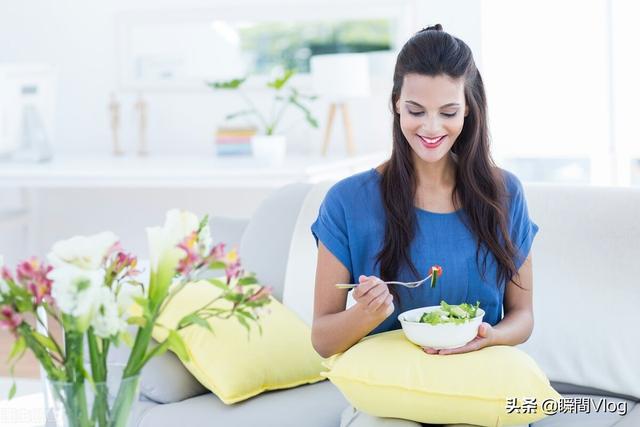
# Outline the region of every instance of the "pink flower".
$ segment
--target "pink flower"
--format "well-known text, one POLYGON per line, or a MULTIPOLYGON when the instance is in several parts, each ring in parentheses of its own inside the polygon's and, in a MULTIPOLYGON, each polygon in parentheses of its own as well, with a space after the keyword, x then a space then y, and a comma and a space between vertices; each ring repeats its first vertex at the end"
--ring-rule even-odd
POLYGON ((134 271, 137 264, 137 258, 131 254, 127 254, 123 252, 118 252, 116 256, 115 267, 114 265, 114 270, 119 274, 126 269, 129 269, 125 275, 130 275, 134 271))
POLYGON ((213 262, 220 261, 224 261, 225 256, 224 252, 225 244, 223 243, 219 243, 212 248, 209 253, 203 260, 203 264, 208 265, 212 264, 213 262))
POLYGON ((273 289, 271 286, 261 286, 256 292, 249 297, 248 301, 255 301, 266 298, 272 293, 273 289))
POLYGON ((1 270, 2 279, 6 282, 12 281, 10 282, 15 282, 15 281, 9 269, 5 266, 3 266, 1 270))
POLYGON ((105 254, 103 259, 103 263, 111 257, 114 253, 118 253, 119 256, 122 253, 123 249, 121 245, 120 241, 117 241, 111 245, 107 250, 105 254))
POLYGON ((202 262, 202 259, 200 255, 197 250, 197 243, 198 235, 196 231, 194 231, 181 242, 176 246, 186 252, 186 256, 180 260, 177 270, 179 274, 189 274, 194 268, 194 267, 202 262))
POLYGON ((34 256, 26 261, 24 261, 17 266, 17 277, 22 286, 30 292, 34 296, 36 305, 40 304, 42 300, 46 300, 48 302, 52 301, 51 296, 51 291, 52 281, 47 276, 49 272, 53 270, 52 266, 40 263, 34 256))
POLYGON ((242 271, 241 265, 239 260, 236 261, 228 264, 227 264, 225 268, 225 272, 227 279, 227 284, 231 283, 231 279, 236 278, 239 276, 242 271))
POLYGON ((22 318, 19 314, 14 311, 13 307, 9 305, 5 305, 0 308, 0 327, 6 329, 10 331, 14 334, 16 334, 16 330, 18 326, 22 323, 22 318))
MULTIPOLYGON (((141 272, 135 269, 137 265, 137 258, 131 254, 128 254, 122 251, 119 251, 112 257, 111 264, 106 266, 109 273, 110 280, 120 277, 121 279, 127 277, 133 277, 141 272)), ((117 244, 118 249, 122 249, 117 242, 114 246, 115 248, 117 244)))
POLYGON ((212 248, 210 252, 209 257, 213 257, 214 260, 219 260, 223 258, 224 256, 224 252, 225 244, 223 243, 219 243, 212 248))

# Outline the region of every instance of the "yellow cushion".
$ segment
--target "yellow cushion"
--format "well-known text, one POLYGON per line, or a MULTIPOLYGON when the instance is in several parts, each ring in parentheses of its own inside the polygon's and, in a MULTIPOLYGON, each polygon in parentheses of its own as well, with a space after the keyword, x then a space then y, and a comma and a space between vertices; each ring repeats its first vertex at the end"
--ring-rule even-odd
POLYGON ((451 355, 430 355, 406 339, 401 329, 367 337, 345 352, 328 359, 325 364, 329 370, 323 373, 337 386, 354 407, 373 416, 400 418, 435 424, 466 423, 490 427, 531 423, 544 417, 541 406, 544 399, 561 399, 560 395, 551 387, 545 375, 531 358, 521 350, 510 346, 494 346, 470 353, 451 355), (535 413, 510 413, 506 410, 507 398, 517 398, 514 407, 526 408, 522 398, 536 398, 535 413))
MULTIPOLYGON (((262 335, 254 324, 250 333, 234 318, 225 319, 209 318, 213 333, 198 325, 192 325, 179 332, 184 341, 190 360, 182 362, 195 378, 227 404, 242 401, 265 391, 288 388, 324 380, 321 375, 323 359, 312 348, 310 328, 292 312, 272 297, 271 303, 266 306, 269 313, 262 315, 259 321, 262 328, 262 335)), ((170 327, 175 327, 181 318, 219 295, 220 290, 206 281, 189 284, 174 297, 157 321, 161 324, 170 327)), ((155 339, 162 342, 168 335, 166 329, 155 327, 153 333, 155 339)), ((231 303, 220 299, 213 307, 229 307, 231 303)))

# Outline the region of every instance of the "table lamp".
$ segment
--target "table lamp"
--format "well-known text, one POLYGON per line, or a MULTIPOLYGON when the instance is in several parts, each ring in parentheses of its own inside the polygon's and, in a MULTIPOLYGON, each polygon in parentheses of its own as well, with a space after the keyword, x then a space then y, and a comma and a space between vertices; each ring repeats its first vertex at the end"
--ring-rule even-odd
POLYGON ((345 53, 341 54, 331 54, 315 55, 310 58, 311 71, 314 88, 318 95, 330 102, 322 149, 322 154, 326 155, 330 141, 331 132, 337 108, 341 109, 346 137, 347 151, 349 155, 355 155, 355 148, 352 128, 347 105, 349 99, 368 96, 370 92, 369 63, 366 54, 352 53, 345 53))

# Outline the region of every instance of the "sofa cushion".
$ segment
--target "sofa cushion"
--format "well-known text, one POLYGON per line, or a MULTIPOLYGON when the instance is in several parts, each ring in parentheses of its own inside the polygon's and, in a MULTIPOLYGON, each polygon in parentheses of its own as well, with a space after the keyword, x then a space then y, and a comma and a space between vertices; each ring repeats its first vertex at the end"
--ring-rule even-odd
POLYGON ((402 330, 396 330, 366 337, 347 351, 331 358, 326 363, 329 369, 326 375, 343 393, 353 406, 366 413, 380 417, 402 418, 425 423, 467 423, 485 425, 509 425, 533 422, 544 417, 541 407, 544 400, 559 399, 560 395, 549 385, 549 381, 533 360, 525 353, 510 346, 494 346, 468 353, 444 356, 425 354, 420 347, 407 340, 402 330), (525 405, 524 398, 536 398, 537 410, 533 412, 518 410, 525 405), (515 399, 512 410, 507 409, 509 399, 515 399))
MULTIPOLYGON (((189 358, 182 361, 195 378, 228 405, 247 399, 265 391, 294 387, 321 380, 322 359, 312 348, 310 329, 293 313, 272 297, 266 308, 268 312, 259 318, 260 329, 255 325, 250 333, 234 318, 209 317, 208 322, 214 332, 197 325, 193 325, 179 330, 189 358)), ((154 327, 153 338, 161 342, 168 337, 167 328, 173 329, 183 317, 200 308, 208 301, 214 301, 222 292, 206 280, 189 284, 176 294, 159 317, 157 323, 165 327, 154 327)), ((211 303, 210 308, 231 309, 233 302, 223 299, 211 303)))
POLYGON ((267 392, 248 400, 232 405, 225 405, 211 393, 175 403, 155 406, 147 409, 139 419, 137 427, 170 427, 179 426, 200 427, 253 427, 257 426, 272 427, 298 426, 313 427, 335 427, 339 425, 341 412, 348 404, 338 390, 328 381, 303 386, 293 389, 267 392))
POLYGON ((540 231, 533 246, 534 308, 535 325, 533 333, 527 342, 519 346, 536 360, 551 380, 605 390, 612 393, 640 398, 640 370, 638 366, 640 340, 635 339, 640 321, 640 296, 637 279, 640 275, 640 222, 637 217, 640 207, 640 189, 619 188, 528 185, 525 189, 531 215, 536 218, 540 231))

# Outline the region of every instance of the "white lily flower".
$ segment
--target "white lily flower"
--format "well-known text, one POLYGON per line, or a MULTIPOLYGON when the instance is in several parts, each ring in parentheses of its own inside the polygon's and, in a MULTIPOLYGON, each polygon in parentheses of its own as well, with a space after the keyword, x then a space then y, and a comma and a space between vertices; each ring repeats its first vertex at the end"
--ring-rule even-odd
POLYGON ((111 247, 120 240, 114 233, 108 231, 89 236, 75 236, 69 239, 56 242, 53 246, 51 253, 47 256, 50 263, 55 267, 59 266, 63 263, 71 264, 77 267, 87 270, 96 270, 100 267, 105 256, 111 247))
POLYGON ((95 308, 95 313, 91 322, 95 335, 102 338, 107 338, 118 335, 122 331, 126 329, 127 325, 126 321, 122 318, 115 296, 111 289, 105 286, 101 286, 96 294, 96 299, 94 300, 95 308))
POLYGON ((172 252, 171 259, 177 255, 179 259, 185 252, 175 247, 190 234, 198 229, 199 223, 197 216, 189 211, 174 209, 167 212, 165 222, 163 227, 148 227, 147 232, 150 249, 150 262, 152 271, 157 271, 159 260, 167 255, 168 252, 172 252))
POLYGON ((60 309, 64 313, 78 318, 83 317, 83 320, 90 320, 92 310, 95 305, 95 299, 104 280, 104 272, 99 270, 86 270, 71 264, 56 266, 47 276, 53 281, 51 293, 53 298, 60 309))
POLYGON ((186 256, 185 252, 176 246, 193 232, 198 230, 199 222, 196 215, 187 211, 174 209, 167 212, 165 223, 163 227, 153 227, 147 228, 148 239, 150 248, 150 262, 151 266, 149 288, 149 296, 152 307, 160 304, 164 299, 175 274, 176 269, 181 259, 186 256))

